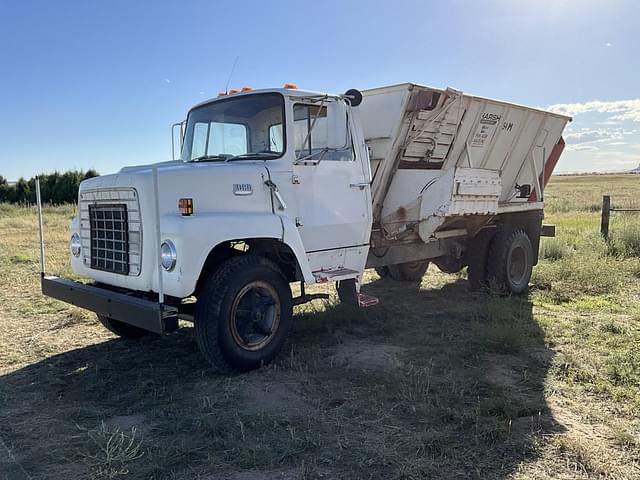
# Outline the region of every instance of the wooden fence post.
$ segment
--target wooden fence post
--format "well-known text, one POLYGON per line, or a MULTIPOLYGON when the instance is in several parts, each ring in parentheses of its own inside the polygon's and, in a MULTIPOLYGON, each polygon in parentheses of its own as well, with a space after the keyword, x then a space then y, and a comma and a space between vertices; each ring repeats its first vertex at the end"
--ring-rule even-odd
POLYGON ((604 195, 603 198, 602 210, 601 225, 601 233, 604 238, 608 240, 609 232, 609 225, 611 206, 610 195, 604 195))

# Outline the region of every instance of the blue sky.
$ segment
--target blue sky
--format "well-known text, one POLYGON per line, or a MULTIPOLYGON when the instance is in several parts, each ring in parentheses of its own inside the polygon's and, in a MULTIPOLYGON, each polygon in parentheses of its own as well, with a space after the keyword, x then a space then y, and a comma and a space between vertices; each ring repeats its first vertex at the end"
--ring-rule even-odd
POLYGON ((637 30, 640 2, 629 0, 586 1, 574 0, 500 0, 431 2, 402 0, 322 1, 262 1, 226 2, 204 1, 54 1, 0 0, 0 174, 11 180, 45 171, 95 168, 104 174, 126 165, 166 160, 170 157, 170 124, 182 119, 189 106, 222 91, 236 56, 240 57, 230 87, 271 87, 294 81, 302 88, 335 92, 409 81, 441 87, 453 86, 467 92, 570 113, 576 117, 566 134, 569 146, 556 170, 625 170, 640 164, 640 34, 637 30))

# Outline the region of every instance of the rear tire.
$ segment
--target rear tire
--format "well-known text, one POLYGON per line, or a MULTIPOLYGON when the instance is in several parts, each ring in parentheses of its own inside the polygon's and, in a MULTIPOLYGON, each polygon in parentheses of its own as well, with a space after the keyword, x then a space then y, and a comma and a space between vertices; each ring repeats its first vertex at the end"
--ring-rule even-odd
POLYGON ((443 273, 452 274, 458 273, 462 270, 463 266, 462 259, 451 256, 442 256, 434 259, 432 261, 443 273))
POLYGON ((470 289, 476 291, 486 286, 488 273, 487 269, 489 248, 495 235, 495 229, 483 229, 472 239, 465 255, 465 262, 468 266, 468 278, 470 289))
POLYGON ((293 305, 290 287, 284 275, 274 263, 264 258, 248 254, 228 259, 208 276, 201 293, 197 300, 194 319, 196 340, 203 355, 211 365, 221 372, 248 371, 270 363, 282 349, 290 331, 292 323, 293 305))
POLYGON ((122 338, 133 340, 141 338, 152 332, 143 329, 103 315, 97 314, 97 318, 103 325, 103 326, 116 335, 122 338))
POLYGON ((409 262, 393 265, 389 265, 387 268, 392 279, 399 281, 418 281, 422 279, 427 270, 429 265, 429 261, 417 261, 413 262, 409 262))
POLYGON ((531 241, 523 229, 515 229, 499 233, 494 239, 490 247, 487 267, 489 283, 504 291, 519 294, 526 292, 532 274, 533 262, 533 250, 531 241))

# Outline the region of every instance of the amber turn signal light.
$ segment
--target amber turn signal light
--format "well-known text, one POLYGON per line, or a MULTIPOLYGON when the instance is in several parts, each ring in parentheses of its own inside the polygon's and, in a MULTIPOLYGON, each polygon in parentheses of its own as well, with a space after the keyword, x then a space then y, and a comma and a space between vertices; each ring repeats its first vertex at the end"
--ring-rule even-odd
POLYGON ((179 210, 182 216, 189 216, 193 214, 193 202, 192 198, 180 198, 178 204, 179 202, 179 210))

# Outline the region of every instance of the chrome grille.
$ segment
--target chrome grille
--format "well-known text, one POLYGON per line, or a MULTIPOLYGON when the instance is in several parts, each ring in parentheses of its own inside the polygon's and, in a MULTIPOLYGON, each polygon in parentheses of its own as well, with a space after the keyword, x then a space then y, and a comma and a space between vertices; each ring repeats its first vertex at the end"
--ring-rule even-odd
POLYGON ((142 249, 142 227, 140 209, 136 190, 132 188, 125 188, 114 187, 109 188, 81 191, 79 201, 80 227, 83 263, 89 268, 112 272, 124 275, 136 276, 140 274, 142 249))
POLYGON ((102 205, 89 205, 91 252, 91 268, 127 275, 129 270, 127 211, 125 204, 106 204, 102 205))

